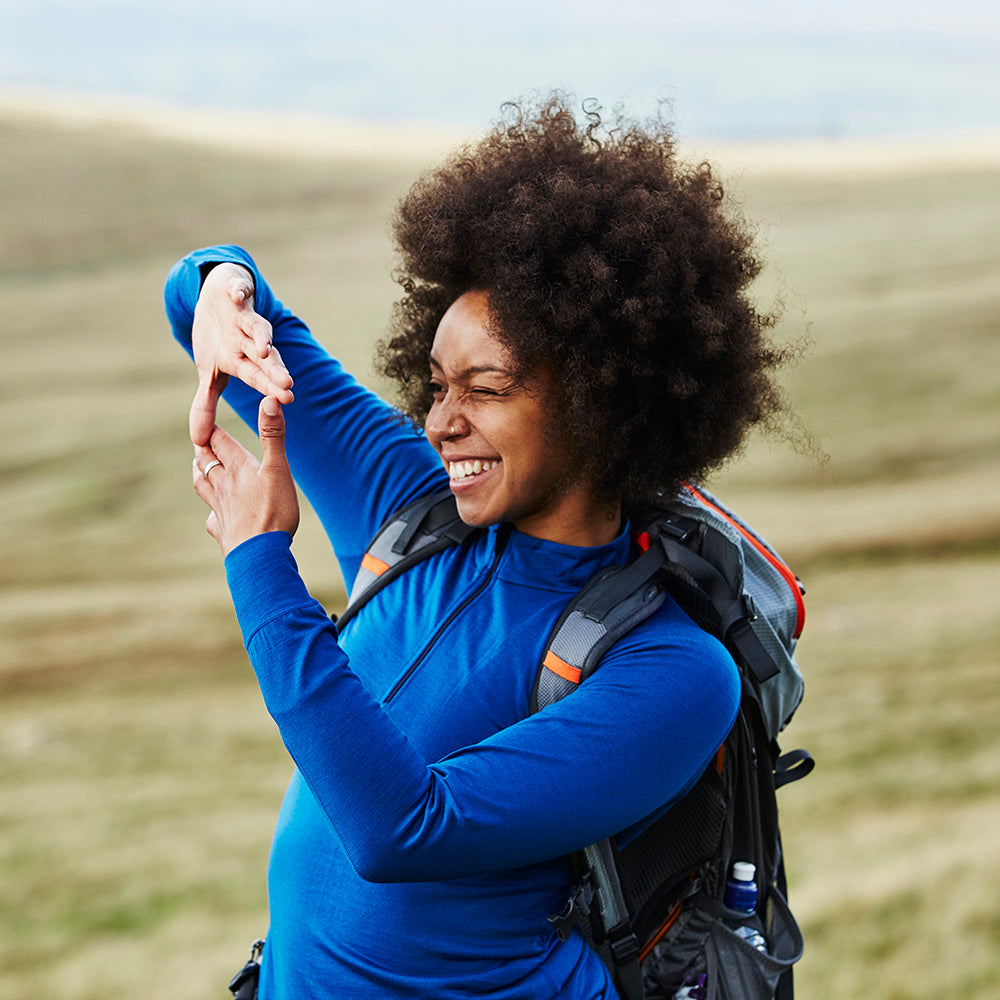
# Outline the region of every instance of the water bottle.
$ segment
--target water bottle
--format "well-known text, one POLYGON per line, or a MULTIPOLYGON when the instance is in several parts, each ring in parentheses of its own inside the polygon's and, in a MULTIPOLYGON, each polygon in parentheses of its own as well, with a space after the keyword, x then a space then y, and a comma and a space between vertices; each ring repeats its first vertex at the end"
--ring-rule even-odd
MULTIPOLYGON (((733 863, 732 876, 725 886, 724 903, 727 908, 738 912, 747 917, 752 917, 756 914, 757 890, 755 878, 755 865, 748 862, 738 861, 733 863)), ((745 940, 759 951, 766 951, 766 940, 751 922, 741 923, 733 929, 737 935, 745 940)))

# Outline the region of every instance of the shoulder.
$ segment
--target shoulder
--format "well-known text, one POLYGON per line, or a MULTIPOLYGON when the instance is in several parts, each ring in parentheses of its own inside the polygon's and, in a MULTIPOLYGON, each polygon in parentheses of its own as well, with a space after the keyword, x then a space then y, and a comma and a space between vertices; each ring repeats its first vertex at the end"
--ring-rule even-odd
POLYGON ((675 706, 681 701, 707 721, 711 718, 715 726, 728 727, 735 717, 741 695, 741 683, 737 665, 723 643, 699 626, 668 596, 656 613, 630 631, 609 649, 591 680, 599 680, 602 672, 606 683, 627 683, 630 688, 640 688, 644 696, 654 701, 664 700, 675 706))

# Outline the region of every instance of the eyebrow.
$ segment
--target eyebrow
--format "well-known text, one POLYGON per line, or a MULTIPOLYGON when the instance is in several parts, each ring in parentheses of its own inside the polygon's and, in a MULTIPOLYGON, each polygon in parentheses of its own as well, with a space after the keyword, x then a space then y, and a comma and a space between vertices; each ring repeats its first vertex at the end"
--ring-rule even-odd
MULTIPOLYGON (((455 373, 457 378, 466 378, 470 376, 481 374, 490 373, 498 374, 507 377, 512 377, 512 373, 510 369, 493 365, 472 365, 455 373)), ((428 357, 431 365, 441 371, 444 371, 443 367, 432 354, 428 357)))

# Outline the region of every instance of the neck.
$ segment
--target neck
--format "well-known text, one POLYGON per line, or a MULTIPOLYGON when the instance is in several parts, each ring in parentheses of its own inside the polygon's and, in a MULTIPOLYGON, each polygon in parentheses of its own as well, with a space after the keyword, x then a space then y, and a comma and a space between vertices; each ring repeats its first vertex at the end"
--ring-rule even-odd
POLYGON ((622 526, 621 502, 594 502, 587 504, 572 503, 558 511, 548 511, 543 514, 525 517, 515 522, 515 527, 524 534, 571 546, 594 547, 612 542, 620 533, 622 526))

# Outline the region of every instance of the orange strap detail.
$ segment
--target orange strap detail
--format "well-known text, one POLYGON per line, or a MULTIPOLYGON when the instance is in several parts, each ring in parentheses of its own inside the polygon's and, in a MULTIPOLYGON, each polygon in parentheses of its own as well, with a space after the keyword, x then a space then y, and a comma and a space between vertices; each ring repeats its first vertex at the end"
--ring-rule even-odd
POLYGON ((669 912, 664 922, 641 950, 639 956, 640 963, 645 960, 669 929, 672 927, 679 917, 682 909, 681 904, 677 901, 669 912))
POLYGON ((389 567, 387 563, 366 552, 361 562, 361 568, 365 569, 378 576, 382 575, 389 567))
POLYGON ((559 676, 575 684, 580 683, 581 670, 565 662, 549 649, 543 661, 544 666, 559 676))

